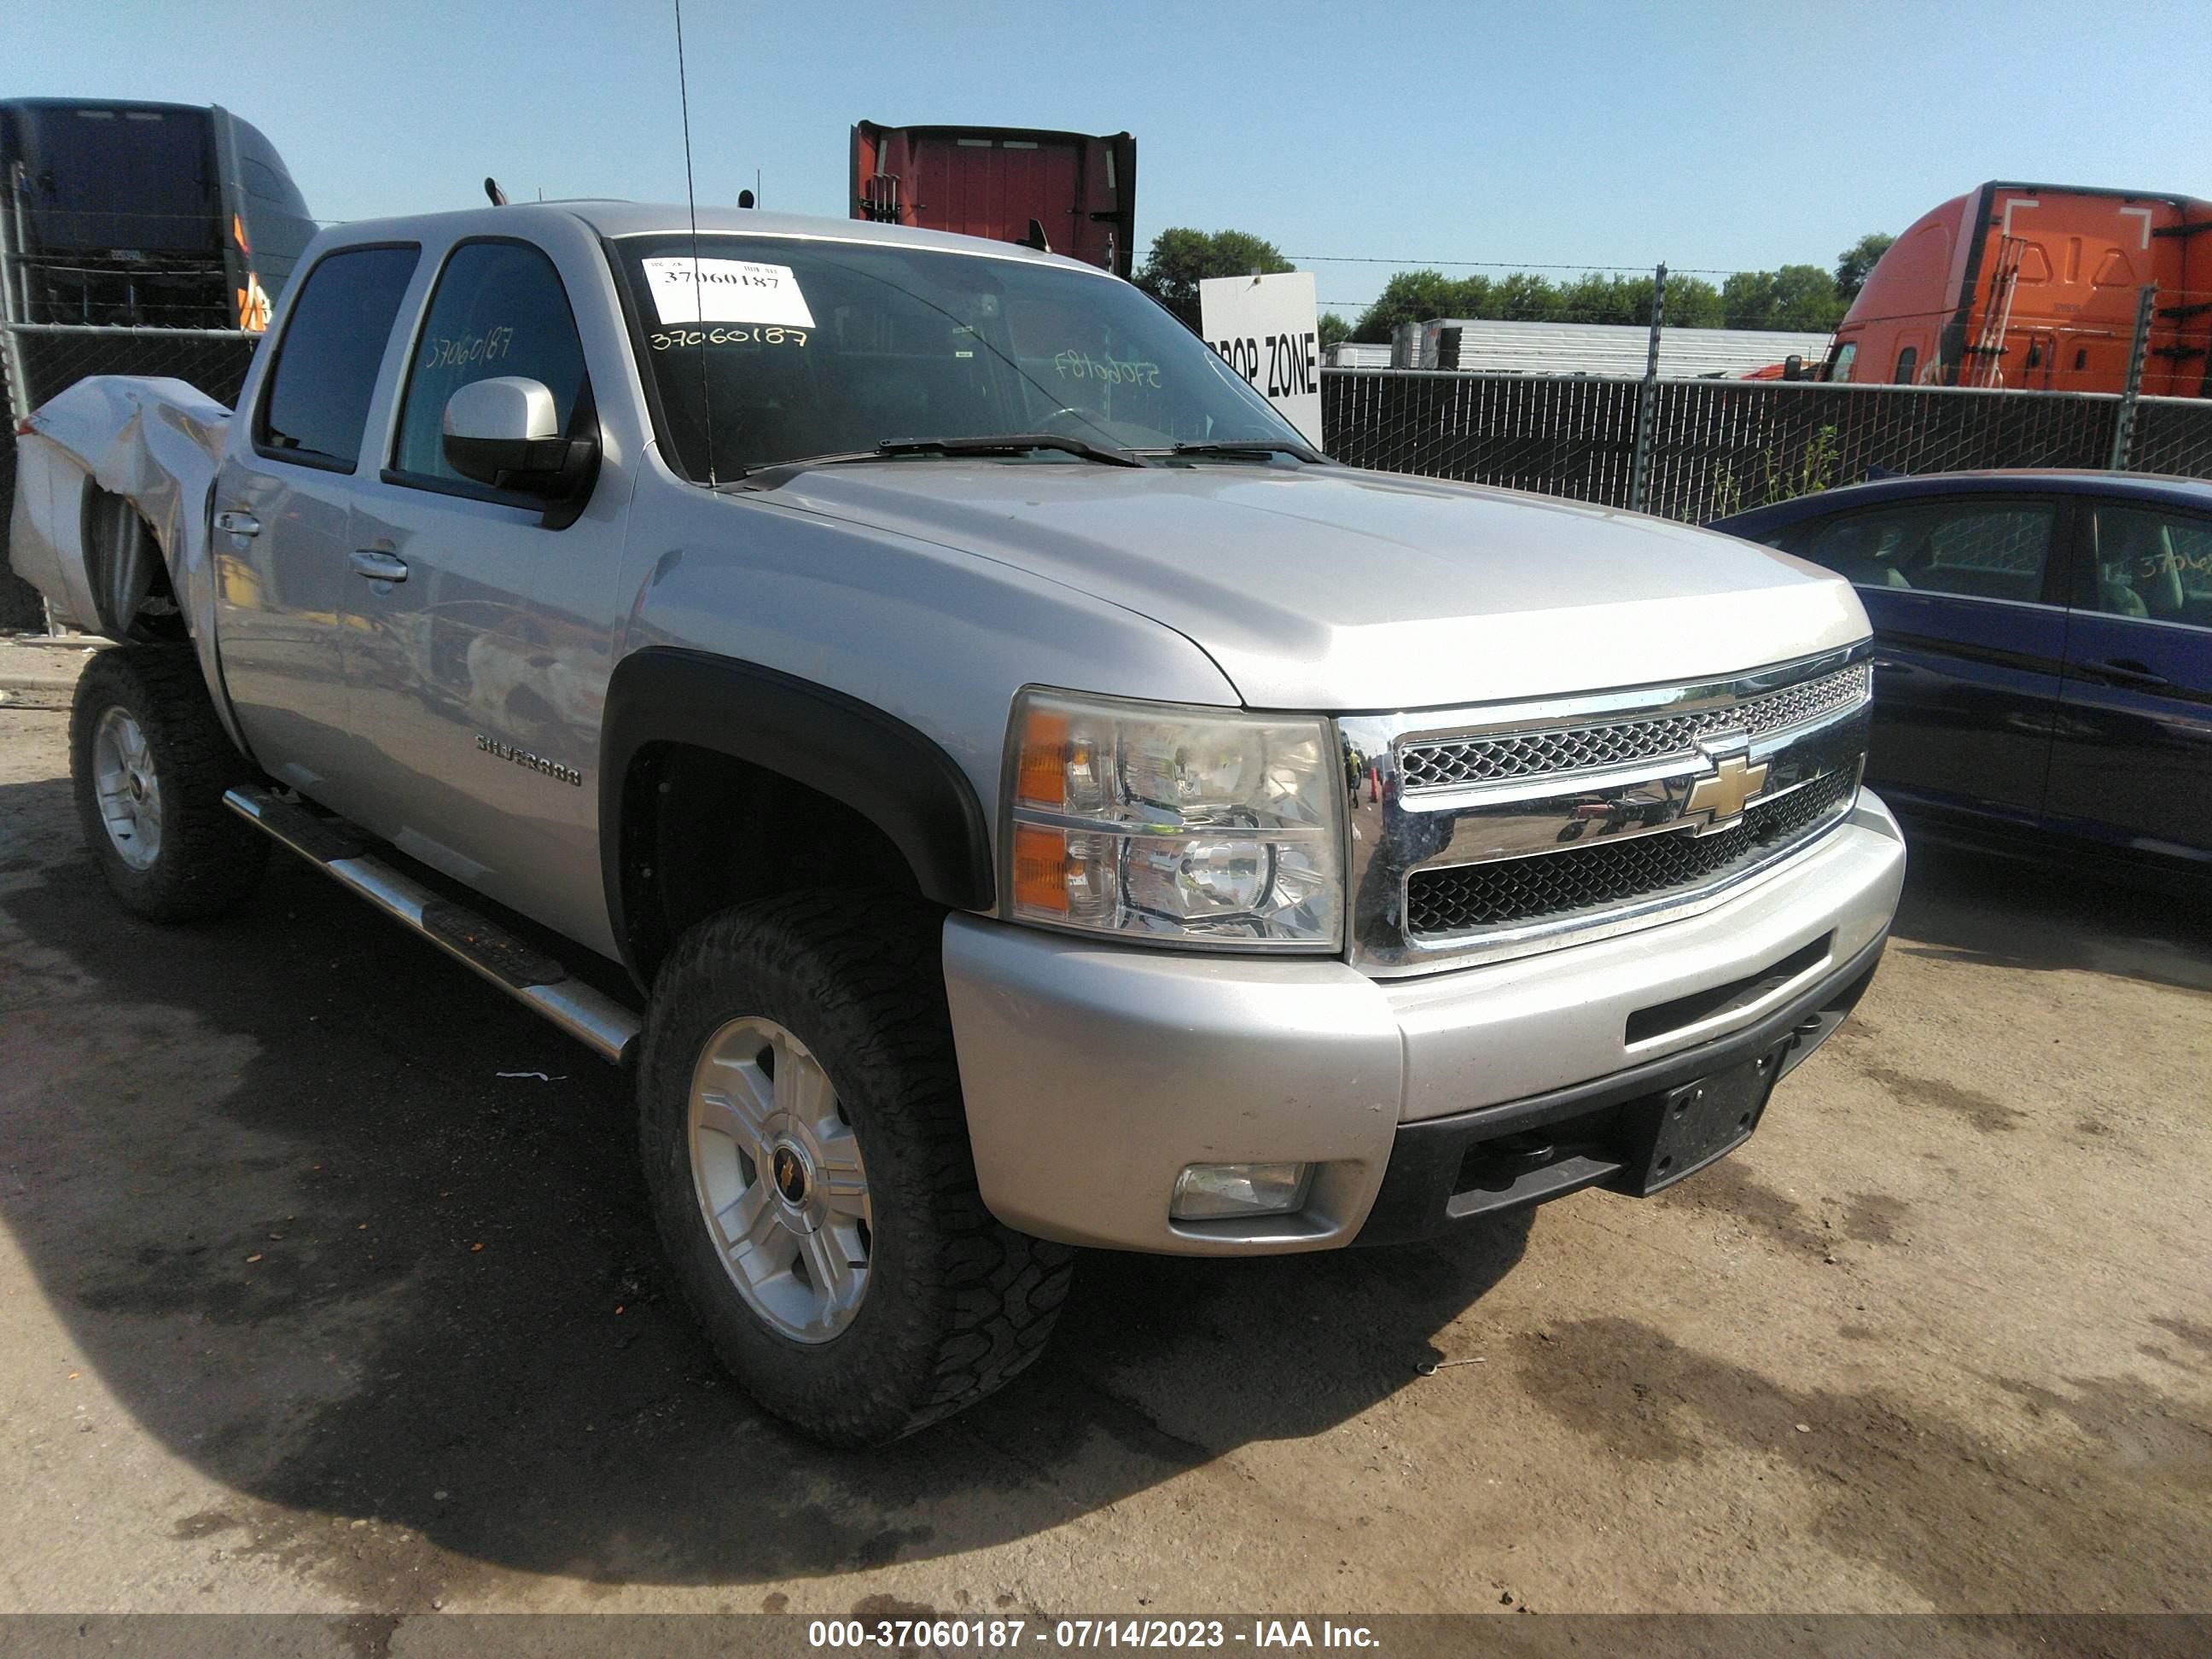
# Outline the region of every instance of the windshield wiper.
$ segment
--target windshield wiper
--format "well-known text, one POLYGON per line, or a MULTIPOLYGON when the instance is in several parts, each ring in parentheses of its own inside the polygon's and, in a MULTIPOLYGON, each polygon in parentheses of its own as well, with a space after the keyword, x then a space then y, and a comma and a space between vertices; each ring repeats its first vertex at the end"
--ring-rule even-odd
POLYGON ((1140 467, 1148 464, 1127 448, 1069 435, 1041 432, 974 436, 888 440, 877 447, 882 454, 939 453, 950 456, 1018 454, 1041 450, 1058 451, 1106 465, 1140 467))
POLYGON ((1253 440, 1189 442, 1178 442, 1165 453, 1176 457, 1290 455, 1307 463, 1323 464, 1328 458, 1307 444, 1284 441, 1253 440))
POLYGON ((1047 433, 1016 433, 1002 434, 890 439, 869 450, 827 453, 770 464, 750 470, 732 483, 738 489, 773 489, 798 473, 815 467, 887 459, 912 455, 940 455, 949 457, 1019 456, 1042 450, 1064 453, 1101 464, 1140 468, 1151 465, 1133 451, 1068 435, 1047 433))

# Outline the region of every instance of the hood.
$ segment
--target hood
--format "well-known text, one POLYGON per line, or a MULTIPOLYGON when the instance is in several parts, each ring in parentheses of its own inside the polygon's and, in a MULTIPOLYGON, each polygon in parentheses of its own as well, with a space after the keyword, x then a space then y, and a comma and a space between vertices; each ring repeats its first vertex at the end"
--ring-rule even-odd
POLYGON ((1869 627, 1849 584, 1811 566, 1736 540, 1648 517, 1529 495, 1336 468, 1290 469, 1239 464, 1133 470, 1074 463, 933 460, 827 466, 800 473, 772 493, 778 504, 904 534, 1024 569, 1151 618, 1187 636, 1217 661, 1249 707, 1335 712, 1391 711, 1581 692, 1729 675, 1858 641, 1869 627))

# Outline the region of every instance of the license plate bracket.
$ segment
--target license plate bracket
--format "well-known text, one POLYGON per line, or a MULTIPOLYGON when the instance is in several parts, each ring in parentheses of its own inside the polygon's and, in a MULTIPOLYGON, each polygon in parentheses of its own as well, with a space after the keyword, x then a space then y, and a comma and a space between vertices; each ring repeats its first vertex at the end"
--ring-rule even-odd
POLYGON ((1650 1195, 1704 1168, 1742 1143, 1758 1127, 1779 1068, 1779 1050, 1669 1089, 1654 1102, 1638 1157, 1631 1158, 1622 1185, 1638 1196, 1650 1195))

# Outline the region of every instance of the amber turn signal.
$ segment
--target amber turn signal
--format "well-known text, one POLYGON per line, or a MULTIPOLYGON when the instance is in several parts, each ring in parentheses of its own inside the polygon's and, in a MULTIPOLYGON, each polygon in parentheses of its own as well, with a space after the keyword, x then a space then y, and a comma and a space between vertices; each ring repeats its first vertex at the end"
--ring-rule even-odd
POLYGON ((1065 915, 1068 908, 1066 837, 1064 830, 1019 824, 1014 830, 1013 883, 1016 903, 1025 908, 1065 915))
POLYGON ((1057 807, 1065 805, 1070 723, 1066 714, 1047 709, 1031 709, 1024 720, 1018 769, 1018 799, 1026 805, 1057 807))

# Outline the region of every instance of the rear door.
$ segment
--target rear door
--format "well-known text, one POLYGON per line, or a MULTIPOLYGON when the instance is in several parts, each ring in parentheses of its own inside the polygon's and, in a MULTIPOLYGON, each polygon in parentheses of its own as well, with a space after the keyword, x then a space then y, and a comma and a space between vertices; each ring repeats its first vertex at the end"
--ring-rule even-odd
POLYGON ((2075 542, 2074 600, 2046 813, 2052 828, 2135 852, 2212 860, 2212 514, 2104 498, 2086 503, 2075 542))
POLYGON ((1799 527, 1780 544, 1853 580, 1876 631, 1874 729, 1867 778, 1902 807, 1924 816, 2033 829, 2042 811, 2067 638, 2063 575, 2052 551, 2069 513, 2063 500, 1978 495, 1947 500, 1912 499, 1823 519, 1799 527))
POLYGON ((1081 224, 1081 155, 1078 145, 1062 139, 933 136, 915 140, 916 207, 921 222, 935 228, 994 240, 1021 240, 1033 218, 1039 222, 1054 252, 1074 252, 1081 224))
POLYGON ((246 442, 234 439, 216 477, 213 546, 217 580, 217 631, 225 685, 254 755, 272 774, 333 809, 352 816, 364 801, 365 777, 349 738, 345 659, 351 509, 367 422, 400 307, 420 258, 412 245, 339 249, 321 258, 309 273, 275 346, 276 355, 256 395, 246 442))

